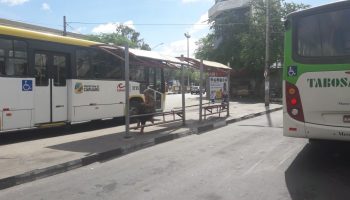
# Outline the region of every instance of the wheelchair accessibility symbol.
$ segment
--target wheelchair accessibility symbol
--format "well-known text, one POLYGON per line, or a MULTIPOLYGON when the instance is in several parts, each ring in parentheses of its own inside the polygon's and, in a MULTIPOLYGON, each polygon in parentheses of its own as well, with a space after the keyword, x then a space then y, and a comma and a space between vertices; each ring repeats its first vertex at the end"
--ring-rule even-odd
POLYGON ((32 85, 32 80, 22 80, 22 91, 32 91, 32 87, 33 83, 32 85))
POLYGON ((288 72, 287 72, 289 77, 292 77, 297 76, 297 66, 289 66, 288 68, 288 72))

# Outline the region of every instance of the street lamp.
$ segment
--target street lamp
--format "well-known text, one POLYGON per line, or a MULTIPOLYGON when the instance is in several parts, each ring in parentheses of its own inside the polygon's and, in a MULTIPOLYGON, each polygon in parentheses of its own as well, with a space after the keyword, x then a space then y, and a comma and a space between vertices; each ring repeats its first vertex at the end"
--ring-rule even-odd
MULTIPOLYGON (((188 32, 183 35, 187 38, 187 58, 189 58, 189 40, 191 36, 188 32)), ((188 74, 188 87, 190 85, 189 82, 189 78, 190 74, 188 74)), ((189 64, 188 67, 189 69, 189 64)))
POLYGON ((155 49, 155 48, 164 44, 163 42, 161 43, 160 43, 152 47, 151 50, 155 49))

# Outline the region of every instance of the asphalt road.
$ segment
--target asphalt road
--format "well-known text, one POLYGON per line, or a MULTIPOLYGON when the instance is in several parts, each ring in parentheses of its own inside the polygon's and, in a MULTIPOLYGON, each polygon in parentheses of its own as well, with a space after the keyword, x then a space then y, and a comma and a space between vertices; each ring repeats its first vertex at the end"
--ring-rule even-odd
POLYGON ((0 191, 0 199, 9 200, 31 199, 35 200, 58 199, 152 199, 202 199, 206 200, 237 199, 251 200, 256 199, 264 199, 268 200, 279 199, 350 199, 350 193, 350 161, 349 157, 350 149, 347 144, 329 143, 311 145, 304 139, 287 138, 282 136, 282 111, 233 124, 222 128, 199 135, 194 135, 152 147, 103 163, 98 163, 65 173, 0 191))

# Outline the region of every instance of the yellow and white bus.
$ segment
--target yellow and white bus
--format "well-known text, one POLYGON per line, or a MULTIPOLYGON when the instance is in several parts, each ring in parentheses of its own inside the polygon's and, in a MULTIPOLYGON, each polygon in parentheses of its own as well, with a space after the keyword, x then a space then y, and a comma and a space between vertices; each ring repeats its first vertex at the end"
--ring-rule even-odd
MULTIPOLYGON (((125 91, 123 49, 90 41, 38 32, 5 26, 0 26, 0 132, 26 128, 47 127, 94 120, 120 117, 124 116, 125 100, 125 91), (116 55, 119 51, 121 56, 114 56, 113 51, 116 55)), ((164 106, 165 94, 165 87, 163 69, 166 64, 160 60, 133 56, 131 58, 130 73, 130 100, 131 106, 143 101, 142 91, 148 88, 152 89, 156 97, 156 105, 158 110, 162 110, 164 106)))

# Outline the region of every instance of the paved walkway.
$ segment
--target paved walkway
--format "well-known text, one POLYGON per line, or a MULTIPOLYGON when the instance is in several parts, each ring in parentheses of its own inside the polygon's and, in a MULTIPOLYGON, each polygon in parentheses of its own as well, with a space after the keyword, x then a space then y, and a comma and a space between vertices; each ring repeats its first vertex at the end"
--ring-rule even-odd
MULTIPOLYGON (((105 128, 96 130, 78 131, 67 132, 62 129, 54 130, 48 129, 44 132, 53 132, 54 137, 33 140, 1 145, 0 150, 0 189, 9 187, 59 173, 89 164, 98 161, 106 160, 150 146, 195 133, 194 129, 200 125, 213 123, 217 118, 212 118, 198 125, 198 107, 191 107, 186 109, 187 125, 183 127, 181 122, 160 125, 145 128, 145 134, 139 134, 139 130, 131 130, 132 139, 124 139, 125 127, 121 126, 110 128, 105 128)), ((221 121, 232 122, 245 116, 252 116, 257 113, 263 113, 267 110, 274 110, 282 108, 279 104, 271 104, 269 109, 266 109, 263 103, 248 103, 230 102, 230 117, 220 119, 221 121)), ((186 98, 186 103, 196 104, 197 98, 193 97, 194 99, 186 98)))

